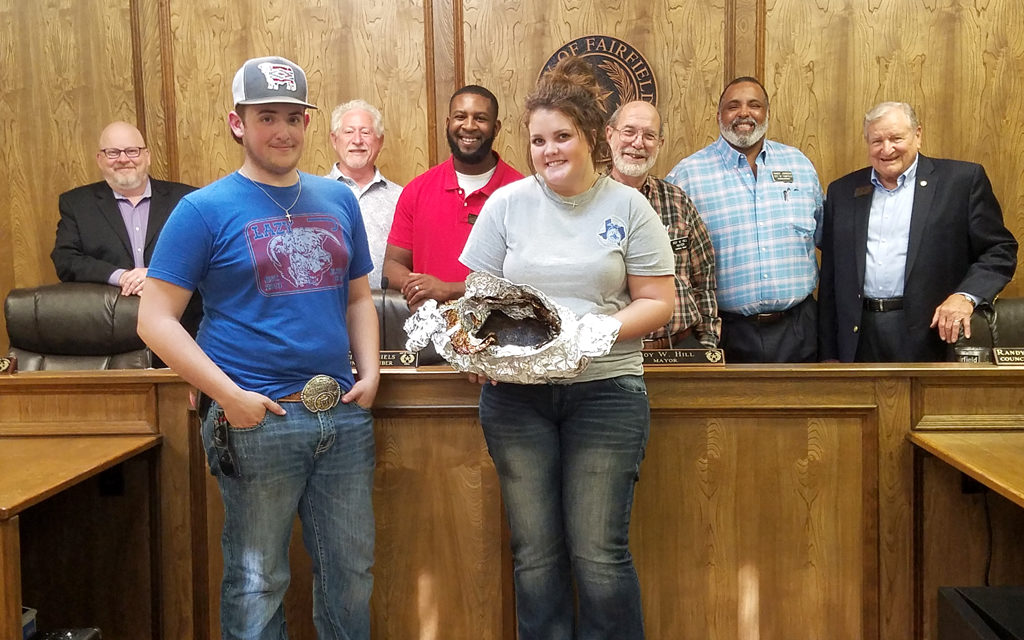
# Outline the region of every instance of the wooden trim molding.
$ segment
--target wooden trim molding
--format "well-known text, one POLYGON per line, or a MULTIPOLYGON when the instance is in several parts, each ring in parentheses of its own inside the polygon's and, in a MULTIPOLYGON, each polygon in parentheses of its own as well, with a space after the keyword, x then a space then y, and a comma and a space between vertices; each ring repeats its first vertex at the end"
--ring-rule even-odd
POLYGON ((765 0, 726 0, 725 7, 724 47, 724 73, 723 84, 737 77, 747 75, 754 76, 764 81, 765 66, 766 15, 767 9, 765 0))
POLYGON ((167 160, 167 180, 178 181, 181 175, 179 150, 177 132, 176 101, 171 18, 170 0, 157 0, 158 11, 160 42, 161 78, 162 96, 164 107, 163 131, 165 138, 165 152, 167 160))
POLYGON ((141 26, 140 5, 139 0, 132 0, 129 4, 132 69, 137 127, 142 134, 144 140, 148 140, 145 92, 145 86, 143 80, 143 35, 141 26))

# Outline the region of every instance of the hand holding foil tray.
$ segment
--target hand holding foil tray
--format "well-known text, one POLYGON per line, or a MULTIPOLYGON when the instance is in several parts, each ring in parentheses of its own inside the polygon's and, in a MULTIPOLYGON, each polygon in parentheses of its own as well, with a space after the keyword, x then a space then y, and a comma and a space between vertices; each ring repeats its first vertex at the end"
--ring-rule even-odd
POLYGON ((407 351, 418 351, 432 342, 437 352, 457 370, 479 374, 496 381, 531 384, 575 377, 584 370, 592 358, 607 354, 615 342, 621 323, 609 315, 587 314, 579 318, 569 309, 556 303, 538 290, 527 285, 517 285, 505 279, 482 272, 474 272, 467 277, 465 296, 438 306, 436 301, 428 300, 406 321, 407 351))

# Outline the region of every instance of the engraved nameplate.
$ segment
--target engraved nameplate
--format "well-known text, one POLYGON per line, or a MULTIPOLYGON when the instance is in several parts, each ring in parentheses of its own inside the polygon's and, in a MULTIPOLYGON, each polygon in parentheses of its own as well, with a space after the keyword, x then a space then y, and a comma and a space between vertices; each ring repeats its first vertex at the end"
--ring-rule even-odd
POLYGON ((13 374, 17 372, 17 357, 12 355, 13 356, 0 357, 0 375, 13 374))
POLYGON ((1019 366, 1024 365, 1024 347, 993 347, 992 352, 995 365, 1014 365, 1019 366))
POLYGON ((662 365, 679 366, 720 366, 725 364, 725 359, 723 349, 651 349, 642 351, 645 366, 658 366, 662 365))
MULTIPOLYGON (((381 350, 379 362, 382 369, 387 368, 417 368, 419 353, 402 350, 381 350)), ((350 353, 350 362, 353 370, 356 370, 356 365, 350 353)))

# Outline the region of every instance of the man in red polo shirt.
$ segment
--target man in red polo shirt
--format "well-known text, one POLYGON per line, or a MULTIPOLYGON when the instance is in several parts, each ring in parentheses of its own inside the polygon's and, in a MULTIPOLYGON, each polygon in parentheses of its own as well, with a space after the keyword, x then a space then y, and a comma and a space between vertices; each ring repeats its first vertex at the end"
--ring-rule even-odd
POLYGON ((450 100, 446 125, 448 142, 452 153, 450 158, 413 179, 404 189, 398 201, 384 259, 383 274, 389 288, 400 291, 413 311, 429 298, 442 302, 460 297, 465 293, 464 281, 469 272, 458 260, 476 217, 488 197, 499 187, 522 178, 521 174, 504 162, 492 148, 495 137, 501 128, 497 99, 487 88, 470 84, 455 92, 450 100))

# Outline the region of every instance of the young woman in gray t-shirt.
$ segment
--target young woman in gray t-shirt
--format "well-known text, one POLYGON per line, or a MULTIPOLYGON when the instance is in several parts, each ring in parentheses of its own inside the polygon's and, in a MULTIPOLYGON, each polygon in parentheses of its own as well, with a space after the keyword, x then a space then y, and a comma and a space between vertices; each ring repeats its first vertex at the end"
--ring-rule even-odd
MULTIPOLYGON (((580 637, 631 640, 644 638, 639 584, 627 542, 634 486, 649 434, 649 405, 642 374, 641 337, 670 320, 674 300, 673 259, 666 231, 643 195, 602 175, 605 114, 598 101, 599 86, 588 64, 579 58, 566 58, 544 75, 526 101, 524 121, 529 134, 529 156, 534 175, 497 190, 485 204, 460 259, 466 266, 535 287, 578 314, 608 314, 621 322, 616 345, 609 354, 596 359, 576 378, 554 384, 484 384, 480 400, 480 422, 499 476, 511 530, 519 639, 580 637), (574 585, 579 615, 574 615, 574 585)), ((471 374, 473 381, 489 382, 471 374)))

